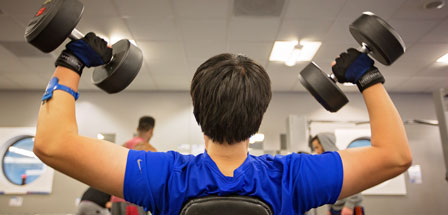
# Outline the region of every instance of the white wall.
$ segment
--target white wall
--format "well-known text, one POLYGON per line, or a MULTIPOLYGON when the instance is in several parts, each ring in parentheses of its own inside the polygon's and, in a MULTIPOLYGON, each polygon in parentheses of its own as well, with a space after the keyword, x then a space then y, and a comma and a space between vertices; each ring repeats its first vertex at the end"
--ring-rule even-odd
MULTIPOLYGON (((114 95, 107 95, 101 92, 81 92, 81 96, 77 103, 77 116, 80 134, 93 137, 100 132, 117 134, 116 142, 121 144, 132 136, 136 128, 138 118, 143 115, 153 115, 156 119, 155 135, 151 142, 161 151, 177 150, 180 144, 202 144, 202 135, 192 113, 191 101, 188 92, 124 92, 114 95)), ((448 186, 444 179, 445 171, 441 149, 439 132, 437 127, 417 125, 407 125, 406 128, 414 157, 414 164, 421 164, 423 175, 423 184, 407 184, 408 196, 371 196, 365 197, 365 203, 368 214, 445 214, 448 209, 448 186)), ((265 134, 265 149, 278 150, 280 146, 280 134, 286 132, 286 117, 291 114, 304 115, 313 120, 367 120, 368 117, 360 94, 349 94, 350 103, 337 113, 330 113, 326 111, 307 93, 274 93, 273 98, 263 121, 260 132, 265 134)), ((10 196, 0 195, 0 214, 47 213, 71 213, 75 212, 74 200, 85 190, 85 185, 75 181, 59 173, 55 173, 53 194, 44 196, 32 195, 24 197, 23 207, 17 208, 9 207, 8 203, 10 196)), ((0 127, 20 127, 35 126, 38 109, 42 92, 18 91, 0 91, 0 127)), ((401 114, 403 119, 436 119, 431 94, 393 94, 392 98, 401 114)), ((340 124, 312 124, 312 134, 323 131, 331 131, 346 125, 340 124)))

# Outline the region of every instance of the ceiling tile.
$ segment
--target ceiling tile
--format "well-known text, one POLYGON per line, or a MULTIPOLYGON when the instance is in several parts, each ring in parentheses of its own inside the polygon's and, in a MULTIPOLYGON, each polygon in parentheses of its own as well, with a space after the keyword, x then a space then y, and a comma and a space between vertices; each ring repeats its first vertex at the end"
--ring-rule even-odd
POLYGON ((338 18, 333 24, 330 28, 326 35, 325 40, 326 42, 333 43, 356 43, 356 40, 354 39, 349 31, 349 25, 354 21, 351 19, 338 18))
POLYGON ((173 12, 171 8, 170 1, 164 0, 136 0, 128 1, 118 0, 114 0, 114 2, 117 6, 119 12, 121 16, 128 17, 139 17, 144 20, 149 21, 152 19, 163 19, 173 17, 173 12))
POLYGON ((417 77, 448 77, 448 64, 446 63, 439 63, 435 62, 427 67, 418 71, 415 75, 417 77))
POLYGON ((28 16, 28 19, 31 19, 33 15, 37 13, 41 6, 43 2, 44 1, 39 1, 19 0, 2 0, 1 3, 1 9, 7 14, 13 16, 20 15, 24 15, 28 16))
POLYGON ((230 1, 228 0, 173 0, 173 4, 176 16, 180 18, 205 18, 209 19, 220 18, 224 18, 228 17, 230 1))
POLYGON ((226 36, 226 20, 224 19, 215 20, 207 19, 198 19, 194 20, 190 19, 180 19, 179 22, 184 40, 208 40, 212 38, 215 40, 225 40, 226 36))
POLYGON ((441 88, 448 87, 448 78, 432 77, 413 77, 408 80, 403 83, 403 84, 393 90, 397 90, 401 92, 431 92, 439 88, 441 88))
POLYGON ((384 76, 386 81, 385 82, 384 86, 388 92, 400 92, 400 87, 406 82, 412 78, 409 76, 393 76, 392 74, 388 73, 383 73, 384 76))
POLYGON ((159 90, 180 91, 187 91, 190 89, 191 79, 192 77, 188 76, 190 75, 182 74, 175 74, 171 75, 165 74, 156 74, 158 75, 153 75, 154 80, 159 87, 159 90))
POLYGON ((323 41, 330 27, 334 22, 331 20, 313 20, 291 19, 285 19, 282 23, 276 40, 302 40, 302 39, 314 41, 323 41))
POLYGON ((154 80, 150 73, 148 68, 147 63, 144 63, 140 71, 136 77, 133 81, 128 87, 127 89, 130 90, 156 90, 159 88, 158 87, 154 81, 154 80))
POLYGON ((448 43, 448 38, 447 34, 448 30, 448 19, 444 19, 446 20, 442 22, 425 35, 420 41, 420 42, 433 43, 448 43))
POLYGON ((185 61, 185 53, 181 43, 179 42, 171 41, 173 42, 167 41, 138 41, 138 45, 141 49, 143 53, 145 61, 146 60, 172 60, 173 62, 180 61, 185 61))
POLYGON ((88 34, 86 33, 91 32, 97 33, 96 34, 101 37, 105 37, 110 40, 114 38, 123 39, 133 39, 123 19, 116 17, 111 17, 107 18, 101 17, 97 17, 95 18, 91 18, 81 19, 76 28, 84 34, 88 34))
POLYGON ((2 32, 0 35, 0 41, 25 41, 24 35, 25 31, 25 29, 22 25, 15 21, 12 17, 8 16, 0 16, 0 26, 2 30, 2 32))
POLYGON ((407 1, 403 3, 399 9, 394 12, 393 18, 401 19, 418 20, 425 20, 442 19, 448 17, 448 7, 446 6, 441 9, 437 10, 427 10, 423 7, 426 2, 429 2, 426 0, 407 0, 407 1))
POLYGON ((286 13, 285 17, 288 18, 321 19, 330 20, 335 19, 344 5, 346 0, 334 0, 330 1, 322 0, 293 0, 289 1, 289 5, 287 5, 286 13))
POLYGON ((440 21, 423 20, 419 21, 415 20, 409 21, 411 20, 402 20, 392 19, 387 22, 400 34, 400 35, 404 41, 407 46, 414 43, 425 35, 436 26, 439 22, 440 21))
POLYGON ((55 66, 54 65, 55 59, 49 55, 50 56, 42 57, 23 57, 19 58, 20 62, 30 70, 37 74, 44 75, 49 79, 49 78, 55 70, 55 66))
POLYGON ((10 89, 18 90, 22 89, 22 86, 14 81, 4 76, 0 70, 0 89, 3 90, 12 90, 10 89))
POLYGON ((433 43, 429 44, 425 43, 418 43, 413 45, 413 46, 406 50, 406 53, 401 57, 411 60, 420 60, 426 63, 426 64, 430 64, 436 61, 438 58, 447 53, 448 47, 448 43, 433 43))
POLYGON ((269 74, 271 81, 271 87, 272 91, 276 92, 280 92, 291 91, 298 82, 297 74, 291 73, 282 73, 280 74, 269 74))
POLYGON ((124 19, 133 35, 136 40, 153 40, 170 41, 174 41, 179 39, 178 35, 178 31, 176 30, 176 26, 173 18, 164 18, 150 19, 143 17, 131 17, 124 19))
POLYGON ((339 18, 346 18, 354 20, 360 16, 363 12, 367 11, 371 12, 384 19, 390 18, 398 8, 402 5, 405 0, 373 0, 375 1, 369 0, 347 0, 339 14, 339 18))
POLYGON ((185 41, 185 47, 188 59, 189 58, 196 58, 207 59, 218 54, 224 53, 226 52, 225 43, 224 41, 204 40, 202 41, 185 41))
POLYGON ((2 46, 0 44, 0 71, 7 72, 20 71, 24 69, 25 68, 18 58, 2 46))
POLYGON ((235 42, 231 41, 228 45, 229 47, 228 51, 231 53, 238 54, 243 54, 253 59, 262 59, 267 60, 269 57, 273 46, 272 42, 268 43, 264 42, 235 42))
POLYGON ((45 89, 49 79, 45 79, 38 75, 38 74, 34 73, 31 71, 23 72, 19 72, 15 71, 15 72, 2 73, 2 76, 4 76, 14 82, 19 84, 21 87, 21 89, 45 89))
POLYGON ((232 18, 230 22, 229 31, 228 33, 229 35, 228 39, 231 41, 271 41, 275 40, 278 30, 279 22, 279 18, 232 18))
POLYGON ((147 65, 148 69, 149 72, 154 75, 163 74, 167 75, 176 74, 187 74, 188 72, 188 67, 186 61, 175 61, 175 62, 169 59, 165 59, 163 60, 147 60, 145 61, 147 65))
POLYGON ((330 65, 331 61, 332 61, 338 57, 341 53, 346 51, 349 48, 354 47, 352 48, 356 48, 359 46, 356 42, 348 43, 334 43, 324 42, 319 49, 315 56, 313 60, 316 61, 324 61, 325 64, 330 65))
POLYGON ((119 16, 116 6, 109 0, 81 0, 84 6, 83 17, 82 16, 81 21, 84 19, 95 19, 103 17, 113 17, 118 18, 119 16))

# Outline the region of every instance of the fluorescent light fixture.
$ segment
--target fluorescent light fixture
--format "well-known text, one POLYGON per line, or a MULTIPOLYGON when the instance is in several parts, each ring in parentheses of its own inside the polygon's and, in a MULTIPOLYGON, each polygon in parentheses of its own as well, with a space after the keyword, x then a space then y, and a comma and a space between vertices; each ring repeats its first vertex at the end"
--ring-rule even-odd
POLYGON ((356 86, 356 84, 351 83, 347 82, 342 84, 345 86, 356 86))
POLYGON ((105 138, 103 134, 99 133, 98 135, 97 133, 97 139, 104 140, 104 138, 105 138))
POLYGON ((281 61, 285 62, 290 56, 292 51, 294 50, 296 45, 298 45, 298 41, 276 41, 272 50, 269 60, 272 61, 281 61))
POLYGON ((285 65, 292 67, 293 66, 296 64, 298 58, 300 57, 302 50, 298 49, 294 49, 290 54, 289 58, 285 61, 285 65))
POLYGON ((260 133, 258 133, 250 137, 249 141, 250 143, 261 142, 264 140, 264 134, 260 133))
POLYGON ((36 158, 38 157, 31 151, 16 147, 12 146, 10 148, 9 146, 9 151, 14 153, 29 157, 36 158))
POLYGON ((313 57, 314 57, 321 45, 321 42, 311 41, 302 41, 304 40, 300 41, 300 45, 302 46, 300 54, 296 60, 299 61, 311 61, 313 57))
POLYGON ((442 63, 448 63, 448 53, 447 53, 438 59, 437 58, 437 62, 442 63))
POLYGON ((297 41, 276 41, 275 43, 269 59, 271 61, 280 61, 284 62, 288 66, 293 66, 299 61, 311 61, 317 52, 321 45, 321 42, 315 41, 309 41, 303 40, 299 42, 297 41), (296 47, 300 44, 300 48, 296 47))

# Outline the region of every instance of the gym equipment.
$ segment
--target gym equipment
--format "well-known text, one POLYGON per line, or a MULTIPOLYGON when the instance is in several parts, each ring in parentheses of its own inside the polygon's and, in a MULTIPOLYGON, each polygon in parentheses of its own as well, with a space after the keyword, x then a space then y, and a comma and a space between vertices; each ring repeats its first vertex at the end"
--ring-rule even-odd
MULTIPOLYGON (((38 11, 30 21, 25 31, 25 37, 28 42, 40 50, 46 53, 51 52, 64 42, 67 37, 73 40, 81 39, 84 35, 75 28, 81 18, 84 8, 83 4, 77 0, 46 0, 38 11)), ((112 45, 113 55, 110 62, 100 67, 96 67, 92 75, 92 82, 98 87, 108 93, 116 93, 121 91, 127 87, 134 79, 138 73, 143 63, 143 56, 141 50, 125 38, 112 45)))
MULTIPOLYGON (((399 34, 385 21, 381 18, 370 12, 364 12, 361 16, 354 21, 349 27, 350 32, 354 38, 361 46, 358 51, 368 54, 381 63, 385 65, 390 65, 398 59, 405 51, 405 45, 399 34)), ((321 70, 313 61, 300 72, 298 78, 302 84, 324 108, 331 112, 336 112, 345 105, 349 101, 345 95, 335 83, 337 82, 336 77, 332 74, 328 75, 321 70)))
POLYGON ((266 203, 259 199, 254 197, 248 196, 203 196, 205 197, 194 198, 188 201, 183 207, 179 215, 206 215, 210 214, 219 215, 235 214, 256 215, 272 215, 273 213, 270 207, 266 203))

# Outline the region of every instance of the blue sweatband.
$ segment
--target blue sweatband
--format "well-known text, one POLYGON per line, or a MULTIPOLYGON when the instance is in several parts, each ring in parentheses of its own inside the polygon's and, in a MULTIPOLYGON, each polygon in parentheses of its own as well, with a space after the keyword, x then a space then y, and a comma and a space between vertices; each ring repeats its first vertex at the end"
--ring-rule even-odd
POLYGON ((53 91, 56 90, 60 90, 64 91, 68 93, 74 97, 75 101, 79 98, 79 93, 64 85, 62 85, 58 83, 59 79, 57 77, 53 77, 50 81, 42 98, 42 101, 47 101, 51 99, 53 95, 53 91))

